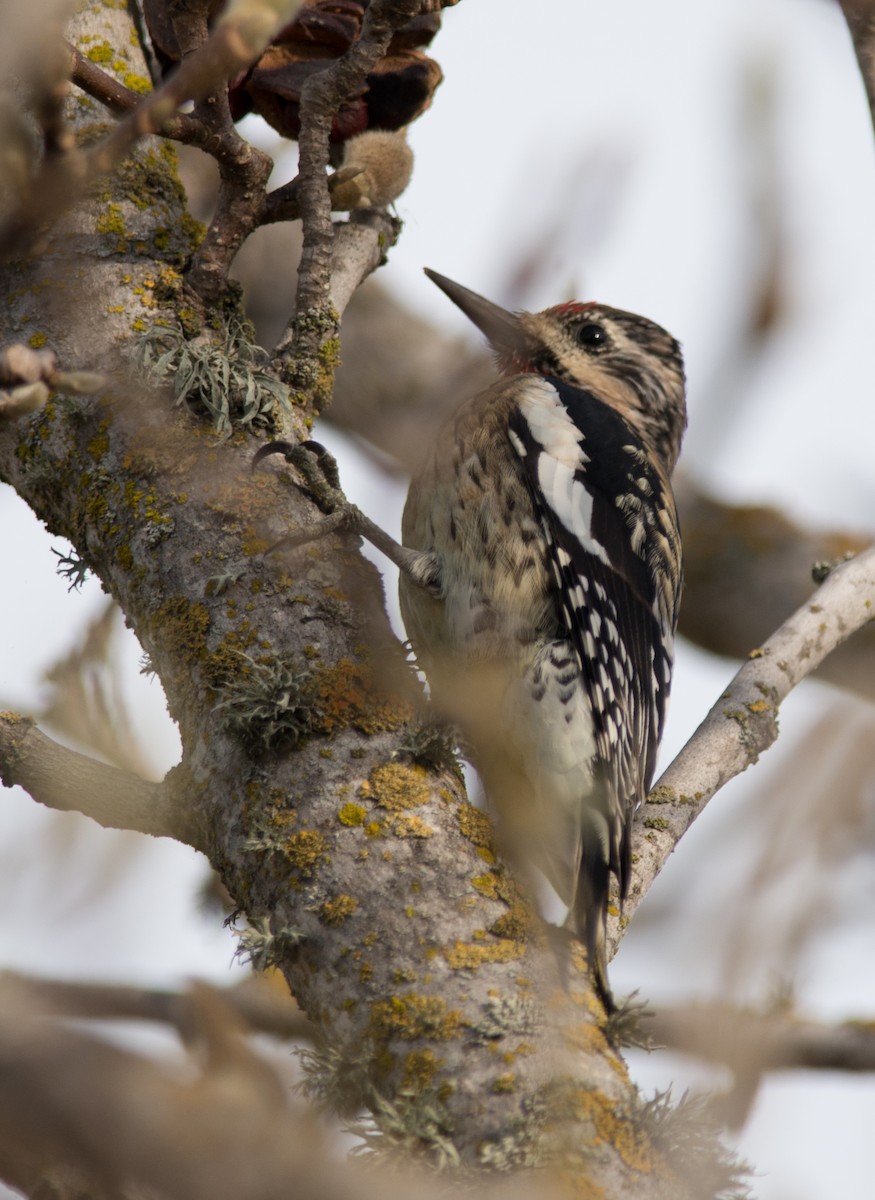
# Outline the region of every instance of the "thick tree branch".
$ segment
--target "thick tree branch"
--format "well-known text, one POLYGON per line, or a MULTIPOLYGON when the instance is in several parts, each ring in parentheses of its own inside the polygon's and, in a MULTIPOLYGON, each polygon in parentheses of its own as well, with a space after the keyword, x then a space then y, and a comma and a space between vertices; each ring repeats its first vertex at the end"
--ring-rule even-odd
POLYGON ((0 714, 0 778, 5 786, 21 785, 36 801, 59 811, 80 811, 104 827, 129 830, 177 839, 199 849, 203 849, 203 836, 194 818, 167 783, 151 783, 129 772, 81 754, 59 744, 40 731, 31 721, 13 713, 0 714))
MULTIPOLYGON (((665 771, 636 818, 632 847, 633 860, 632 881, 622 920, 626 924, 682 836, 718 789, 753 763, 775 740, 778 733, 777 712, 782 701, 801 680, 812 673, 830 652, 875 616, 875 547, 836 568, 807 603, 790 618, 751 655, 676 759, 665 771)), ((619 922, 614 920, 609 939, 615 949, 619 938, 619 922)))

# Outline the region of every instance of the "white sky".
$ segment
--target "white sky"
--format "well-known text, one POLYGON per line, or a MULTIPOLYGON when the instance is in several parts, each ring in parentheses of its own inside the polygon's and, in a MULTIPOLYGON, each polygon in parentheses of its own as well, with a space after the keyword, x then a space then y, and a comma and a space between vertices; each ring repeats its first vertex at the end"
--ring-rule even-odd
MULTIPOLYGON (((838 7, 824 0, 633 0, 611 5, 589 0, 465 0, 447 12, 433 52, 447 76, 431 111, 410 130, 417 159, 413 183, 397 205, 406 227, 381 281, 448 331, 478 336, 420 271, 427 264, 504 304, 541 307, 576 293, 647 314, 670 328, 684 343, 689 375, 690 429, 683 462, 699 479, 733 499, 773 502, 809 523, 871 529, 875 424, 872 390, 875 236, 875 174, 868 111, 838 7), (792 263, 791 320, 754 374, 736 380, 727 412, 715 406, 714 381, 725 378, 743 316, 743 282, 756 267, 755 227, 742 181, 750 166, 744 114, 756 73, 773 87, 777 115, 774 157, 792 263), (512 289, 515 268, 558 213, 558 235, 541 253, 542 271, 525 299, 512 289)), ((196 974, 227 981, 234 942, 191 905, 203 869, 196 855, 169 844, 98 830, 79 818, 48 815, 20 793, 3 793, 0 809, 0 967, 171 984, 196 974), (111 904, 88 905, 89 894, 115 872, 111 904), (45 861, 43 837, 57 838, 60 820, 72 841, 45 861)), ((639 985, 646 997, 703 995, 717 986, 717 959, 690 948, 731 909, 755 848, 738 833, 746 799, 826 704, 827 691, 812 686, 782 709, 783 746, 719 797, 676 855, 651 900, 679 911, 674 945, 630 938, 611 975, 619 992, 639 985)), ((872 1200, 875 1080, 795 1074, 768 1083, 741 1148, 761 1172, 753 1190, 763 1200, 872 1200)), ((35 704, 39 671, 76 639, 103 600, 93 580, 77 595, 55 576, 50 540, 6 488, 0 492, 4 584, 0 592, 0 705, 35 704)), ((870 925, 831 928, 797 984, 801 1008, 833 1016, 875 1013, 875 939, 870 925)), ((731 666, 684 647, 679 655, 666 755, 681 746, 731 673, 731 666)), ((397 531, 403 490, 376 484, 355 449, 330 430, 322 436, 342 457, 348 490, 379 522, 397 531)), ((138 650, 128 643, 130 691, 160 772, 172 764, 177 750, 158 686, 137 675, 138 650)), ((635 1059, 636 1073, 649 1088, 694 1078, 679 1062, 635 1059)), ((868 875, 853 884, 873 894, 868 875)))

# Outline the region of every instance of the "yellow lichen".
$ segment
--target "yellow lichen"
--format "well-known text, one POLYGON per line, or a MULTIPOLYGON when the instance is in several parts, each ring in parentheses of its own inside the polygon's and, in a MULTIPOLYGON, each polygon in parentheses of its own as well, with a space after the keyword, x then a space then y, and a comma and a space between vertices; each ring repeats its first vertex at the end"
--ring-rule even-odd
POLYGON ((327 856, 327 850, 328 844, 325 835, 315 830, 303 830, 291 836, 285 844, 284 849, 286 857, 295 869, 305 878, 311 878, 315 873, 317 867, 327 856))
POLYGON ((392 823, 392 831, 395 836, 401 838, 418 838, 423 839, 432 837, 436 831, 421 818, 414 814, 402 814, 395 817, 392 823))
POLYGON ((337 815, 339 822, 345 826, 350 827, 361 826, 364 822, 367 814, 366 809, 362 806, 353 802, 348 802, 342 806, 337 815))
POLYGON ((505 963, 523 957, 526 952, 526 946, 508 938, 498 938, 486 944, 477 945, 456 941, 453 946, 444 948, 442 952, 445 959, 451 969, 475 969, 485 964, 498 962, 505 963))
POLYGON ((340 894, 332 898, 324 901, 320 909, 320 915, 322 922, 333 927, 343 924, 358 907, 358 900, 351 896, 344 894, 340 894))
POLYGON ((528 906, 521 899, 511 903, 509 910, 497 919, 490 927, 489 932, 497 937, 518 942, 527 940, 530 935, 533 925, 533 916, 528 906))
POLYGON ((457 810, 457 818, 462 834, 478 848, 491 850, 492 830, 492 824, 487 814, 483 811, 467 803, 462 803, 457 810))
POLYGON ((571 1098, 574 1115, 580 1121, 591 1121, 596 1133, 596 1144, 603 1142, 611 1146, 629 1168, 643 1174, 653 1174, 668 1175, 668 1166, 642 1125, 600 1091, 576 1088, 571 1098))
POLYGON ((407 702, 386 694, 377 687, 369 669, 344 657, 332 668, 322 668, 313 672, 310 688, 315 716, 314 731, 329 734, 349 725, 367 734, 392 731, 407 723, 412 711, 407 702))
POLYGON ((421 766, 411 766, 394 763, 387 763, 374 768, 359 790, 360 795, 374 801, 379 807, 395 812, 420 806, 428 802, 430 795, 427 772, 421 766))
POLYGON ((449 1007, 441 996, 422 996, 413 993, 375 1002, 371 1008, 371 1023, 374 1034, 411 1041, 421 1037, 436 1040, 448 1040, 458 1036, 462 1023, 461 1013, 449 1007))
POLYGON ((494 872, 490 872, 476 876, 471 879, 472 887, 482 895, 490 899, 494 900, 498 899, 497 877, 494 872))
POLYGON ((404 1090, 416 1093, 427 1089, 432 1083, 437 1072, 442 1065, 444 1060, 435 1055, 431 1049, 426 1048, 418 1051, 411 1051, 404 1059, 402 1079, 402 1086, 404 1090))

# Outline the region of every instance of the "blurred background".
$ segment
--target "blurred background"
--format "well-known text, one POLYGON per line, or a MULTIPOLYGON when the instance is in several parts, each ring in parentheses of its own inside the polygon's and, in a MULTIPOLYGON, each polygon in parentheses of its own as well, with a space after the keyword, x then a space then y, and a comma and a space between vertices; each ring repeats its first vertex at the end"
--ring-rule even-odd
MULTIPOLYGON (((733 509, 707 535, 694 525, 690 625, 699 642, 741 654, 759 641, 755 617, 782 603, 788 571, 804 597, 815 544, 855 544, 875 531, 875 407, 872 393, 875 298, 875 170, 869 113, 844 19, 831 0, 629 0, 616 7, 572 0, 464 0, 448 11, 430 52, 446 75, 431 110, 410 128, 415 176, 397 206, 405 228, 376 284, 365 287, 348 314, 337 405, 316 435, 339 457, 347 495, 395 535, 415 446, 456 393, 461 400, 489 373, 476 332, 421 273, 428 265, 508 307, 539 308, 575 296, 642 312, 669 328, 685 345, 691 428, 682 458, 683 490, 733 505, 772 505, 783 516, 733 509), (737 571, 702 589, 698 562, 731 536, 752 553, 737 556, 737 571), (724 627, 723 599, 739 612, 739 633, 724 646, 708 622, 724 627), (787 566, 782 537, 801 547, 801 561, 787 566)), ((833 678, 855 690, 808 682, 784 704, 780 742, 762 762, 719 794, 680 846, 638 914, 611 971, 616 992, 637 991, 655 1007, 720 997, 764 1008, 792 1003, 804 1015, 828 1022, 875 1016, 875 710, 871 707, 872 670, 852 651, 833 678)), ((80 816, 47 812, 15 789, 3 792, 0 816, 0 969, 173 988, 196 976, 227 985, 243 974, 219 907, 204 900, 210 874, 203 858, 173 843, 99 829, 80 816)), ((54 736, 158 779, 177 760, 178 742, 157 681, 140 673, 140 649, 93 579, 73 593, 55 567, 70 547, 50 537, 9 488, 0 490, 5 570, 0 596, 0 707, 33 713, 54 736)), ((794 1070, 765 1078, 737 1144, 756 1169, 753 1192, 764 1200, 870 1200, 875 1169, 875 1077, 794 1070)), ((280 332, 293 295, 296 228, 259 230, 237 268, 264 339, 280 332)), ((737 661, 682 640, 662 761, 666 764, 688 738, 736 669, 737 661)), ((676 1054, 635 1052, 629 1061, 644 1090, 727 1087, 730 1074, 676 1054)), ((276 184, 295 175, 295 148, 249 117, 244 132, 276 156, 276 184)), ((398 623, 393 570, 375 555, 385 574, 389 611, 398 623)), ((198 164, 186 159, 193 195, 201 187, 198 164)), ((143 1028, 144 1043, 162 1050, 161 1035, 143 1028)))

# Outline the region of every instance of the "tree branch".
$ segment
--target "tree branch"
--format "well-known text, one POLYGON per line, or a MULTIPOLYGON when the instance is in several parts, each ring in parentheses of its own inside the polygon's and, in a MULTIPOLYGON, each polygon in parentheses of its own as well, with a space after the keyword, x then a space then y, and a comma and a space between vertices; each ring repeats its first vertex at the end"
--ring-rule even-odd
POLYGON ((192 813, 179 803, 167 783, 150 783, 131 773, 87 757, 59 744, 44 734, 29 720, 13 713, 0 714, 0 778, 5 786, 21 785, 36 801, 59 811, 79 811, 106 828, 123 829, 173 838, 203 850, 203 838, 192 813))
MULTIPOLYGON (((778 734, 777 711, 783 700, 802 679, 811 674, 832 650, 875 616, 875 546, 835 569, 807 603, 783 624, 746 662, 673 763, 667 768, 636 817, 632 843, 632 881, 621 920, 624 928, 676 845, 711 798, 727 781, 746 769, 774 742, 778 734)), ((616 917, 609 928, 609 944, 615 949, 621 935, 616 917)))
POLYGON ((838 0, 849 27, 873 122, 875 125, 875 3, 871 0, 838 0))
POLYGON ((331 271, 334 236, 326 172, 329 162, 329 138, 333 119, 344 99, 358 89, 386 52, 394 33, 421 10, 420 0, 373 0, 366 12, 359 39, 332 66, 311 76, 302 90, 300 106, 299 163, 299 199, 302 221, 303 244, 299 268, 294 316, 275 350, 275 361, 283 379, 312 398, 317 413, 330 399, 333 382, 333 364, 320 363, 320 350, 338 334, 339 315, 332 305, 331 271))

